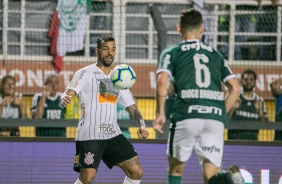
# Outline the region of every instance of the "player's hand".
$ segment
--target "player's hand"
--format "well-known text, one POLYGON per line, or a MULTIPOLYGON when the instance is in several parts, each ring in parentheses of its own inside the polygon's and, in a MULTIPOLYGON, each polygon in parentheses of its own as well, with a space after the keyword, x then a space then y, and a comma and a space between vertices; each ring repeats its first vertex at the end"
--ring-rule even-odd
POLYGON ((1 103, 0 104, 0 105, 4 106, 9 105, 12 103, 13 103, 14 98, 10 96, 6 96, 8 97, 4 97, 1 103))
POLYGON ((51 86, 49 85, 44 85, 43 87, 42 96, 44 97, 48 97, 51 93, 51 86))
POLYGON ((255 100, 254 105, 255 108, 258 112, 262 107, 262 101, 260 100, 255 100))
POLYGON ((238 109, 240 107, 241 103, 241 99, 239 97, 238 99, 233 106, 234 109, 238 109))
POLYGON ((154 130, 160 133, 164 133, 162 129, 163 126, 166 120, 165 116, 163 115, 164 116, 158 115, 154 121, 153 122, 153 126, 154 130))
POLYGON ((143 139, 144 139, 148 138, 149 134, 150 133, 146 130, 142 130, 144 129, 139 128, 137 132, 138 138, 143 139))
POLYGON ((68 106, 71 102, 72 96, 68 95, 65 93, 64 92, 61 96, 61 103, 64 107, 68 106))

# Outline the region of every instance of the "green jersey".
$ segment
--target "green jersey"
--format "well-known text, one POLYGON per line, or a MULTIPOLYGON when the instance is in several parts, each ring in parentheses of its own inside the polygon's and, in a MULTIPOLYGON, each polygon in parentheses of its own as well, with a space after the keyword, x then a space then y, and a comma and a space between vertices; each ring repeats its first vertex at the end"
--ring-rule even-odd
POLYGON ((157 73, 163 72, 167 72, 170 76, 174 78, 174 86, 176 94, 176 99, 173 107, 173 111, 171 120, 174 122, 180 121, 186 119, 196 118, 217 120, 222 122, 225 124, 227 121, 227 116, 225 107, 224 96, 222 89, 222 82, 236 77, 225 62, 222 55, 211 47, 197 40, 189 40, 178 44, 164 50, 160 57, 160 61, 158 66, 157 73))
POLYGON ((240 105, 234 112, 231 118, 231 120, 238 121, 260 121, 260 118, 259 113, 255 107, 255 103, 256 101, 260 101, 262 103, 262 107, 265 118, 266 119, 268 118, 267 115, 266 107, 264 99, 254 93, 253 98, 246 98, 241 92, 240 97, 241 102, 240 105))
MULTIPOLYGON (((231 120, 236 121, 246 122, 247 121, 260 121, 260 117, 258 112, 255 107, 255 102, 259 100, 262 104, 262 108, 264 113, 264 118, 267 119, 267 114, 265 102, 263 98, 254 93, 252 98, 246 98, 241 92, 240 97, 241 102, 239 107, 235 110, 231 118, 231 120)), ((258 130, 228 130, 228 139, 230 140, 234 139, 235 140, 257 140, 258 138, 258 130)))
MULTIPOLYGON (((55 120, 56 119, 64 119, 66 113, 66 109, 65 107, 61 105, 61 93, 57 92, 58 93, 54 96, 56 97, 46 97, 45 103, 44 106, 44 113, 42 117, 42 118, 47 119, 55 120)), ((63 127, 52 127, 48 128, 42 127, 37 127, 36 130, 36 136, 48 136, 61 137, 65 137, 66 133, 65 132, 65 128, 63 127)), ((31 110, 34 111, 37 107, 41 97, 42 99, 42 94, 40 93, 36 93, 32 100, 32 106, 31 110)))

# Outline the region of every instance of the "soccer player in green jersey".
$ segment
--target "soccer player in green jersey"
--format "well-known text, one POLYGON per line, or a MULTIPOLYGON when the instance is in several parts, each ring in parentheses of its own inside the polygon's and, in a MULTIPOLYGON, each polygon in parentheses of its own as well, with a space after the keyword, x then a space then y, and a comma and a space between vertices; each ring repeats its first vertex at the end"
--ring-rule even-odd
MULTIPOLYGON (((228 114, 229 119, 235 122, 237 121, 241 121, 245 122, 250 121, 268 121, 266 107, 264 99, 255 93, 254 90, 256 83, 257 76, 255 71, 250 69, 247 69, 242 73, 241 78, 241 82, 243 90, 242 91, 238 99, 231 109, 229 113, 228 114)), ((230 140, 234 139, 239 140, 258 140, 258 130, 228 130, 228 139, 230 140)))
POLYGON ((168 140, 167 153, 169 166, 168 175, 168 184, 180 184, 182 175, 186 162, 190 157, 194 148, 199 160, 199 163, 202 167, 204 180, 206 184, 233 183, 236 181, 240 184, 244 182, 238 167, 232 167, 231 172, 221 172, 221 167, 223 154, 224 134, 224 126, 227 121, 227 113, 231 108, 237 99, 240 93, 240 87, 235 76, 224 61, 223 56, 211 47, 199 41, 200 37, 204 30, 203 20, 201 13, 193 9, 190 9, 181 11, 180 23, 176 28, 181 34, 182 42, 168 48, 162 52, 158 66, 157 73, 156 103, 156 117, 153 122, 153 126, 156 131, 162 132, 162 128, 166 120, 165 115, 164 106, 167 93, 167 82, 173 76, 176 97, 171 118, 171 126, 168 140), (229 91, 226 97, 222 90, 222 81, 228 87, 229 91))

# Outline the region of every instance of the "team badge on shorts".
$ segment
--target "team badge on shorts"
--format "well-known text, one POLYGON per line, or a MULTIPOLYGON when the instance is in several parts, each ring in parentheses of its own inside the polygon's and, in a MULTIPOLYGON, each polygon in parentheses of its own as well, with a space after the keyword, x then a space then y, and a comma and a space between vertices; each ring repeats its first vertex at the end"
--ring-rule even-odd
POLYGON ((88 165, 93 164, 94 160, 93 156, 94 158, 94 154, 92 154, 89 152, 87 153, 85 153, 84 163, 88 165))

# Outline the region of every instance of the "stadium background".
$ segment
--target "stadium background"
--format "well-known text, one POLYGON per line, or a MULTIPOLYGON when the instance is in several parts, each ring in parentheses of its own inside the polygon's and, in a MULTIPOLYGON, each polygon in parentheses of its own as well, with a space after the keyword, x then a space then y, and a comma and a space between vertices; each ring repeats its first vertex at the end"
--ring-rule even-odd
MULTIPOLYGON (((83 50, 66 54, 63 59, 63 68, 60 74, 60 92, 69 83, 75 71, 80 68, 96 61, 96 57, 94 52, 97 36, 107 33, 115 35, 117 46, 117 52, 115 64, 126 63, 132 66, 137 74, 137 81, 132 90, 138 106, 149 126, 153 122, 155 105, 154 96, 156 82, 155 73, 157 60, 161 49, 180 41, 180 35, 175 31, 178 20, 179 11, 186 7, 192 7, 192 2, 188 0, 176 0, 172 1, 158 0, 95 0, 90 2, 92 6, 88 6, 87 28, 83 50), (166 30, 160 29, 152 17, 156 9, 160 14, 166 30)), ((256 122, 252 125, 242 125, 243 127, 253 129, 260 129, 259 140, 262 144, 266 141, 275 145, 280 143, 273 143, 274 129, 282 129, 280 125, 274 123, 274 100, 269 87, 270 82, 277 78, 282 76, 281 50, 282 28, 281 0, 278 2, 278 6, 272 6, 270 0, 263 0, 260 7, 256 0, 228 0, 222 1, 206 0, 203 11, 206 27, 204 38, 210 45, 225 53, 226 59, 234 72, 240 77, 240 73, 245 69, 250 68, 254 69, 258 75, 256 93, 264 97, 270 122, 266 125, 262 125, 256 122), (235 31, 236 20, 239 16, 243 19, 251 19, 256 25, 255 32, 241 31, 235 31), (235 46, 240 46, 242 50, 242 58, 236 59, 235 46), (242 36, 242 40, 238 41, 234 36, 242 36)), ((53 14, 56 9, 57 1, 53 0, 3 0, 0 4, 0 78, 7 74, 15 76, 17 80, 17 92, 22 93, 28 110, 30 110, 32 95, 41 91, 45 77, 50 73, 55 72, 52 64, 53 56, 50 52, 51 40, 48 35, 53 14)), ((35 135, 35 127, 40 126, 53 127, 55 122, 40 120, 8 120, 0 119, 0 126, 20 126, 20 137, 33 137, 29 142, 37 142, 39 138, 34 139, 35 135)), ((73 103, 67 110, 67 120, 57 121, 57 125, 66 127, 67 133, 66 139, 60 139, 59 141, 74 139, 77 120, 80 112, 78 98, 73 103)), ((118 107, 119 123, 125 129, 125 133, 128 138, 136 138, 134 124, 126 120, 128 116, 124 110, 118 107)), ((20 150, 7 150, 0 148, 3 166, 7 167, 7 157, 6 152, 20 150)), ((151 139, 166 138, 166 136, 157 134, 149 127, 151 139)), ((19 143, 22 139, 1 138, 1 145, 10 140, 19 143)), ((281 163, 281 159, 275 156, 268 163, 281 163)), ((0 176, 7 175, 4 169, 0 169, 0 176)), ((243 22, 241 27, 245 28, 249 26, 243 22)), ((53 140, 49 138, 45 140, 55 142, 59 139, 53 140)), ((281 175, 282 171, 272 170, 281 175)), ((227 128, 224 135, 227 139, 227 128)), ((278 182, 278 177, 274 180, 278 182)), ((5 181, 0 179, 0 183, 5 181)))

